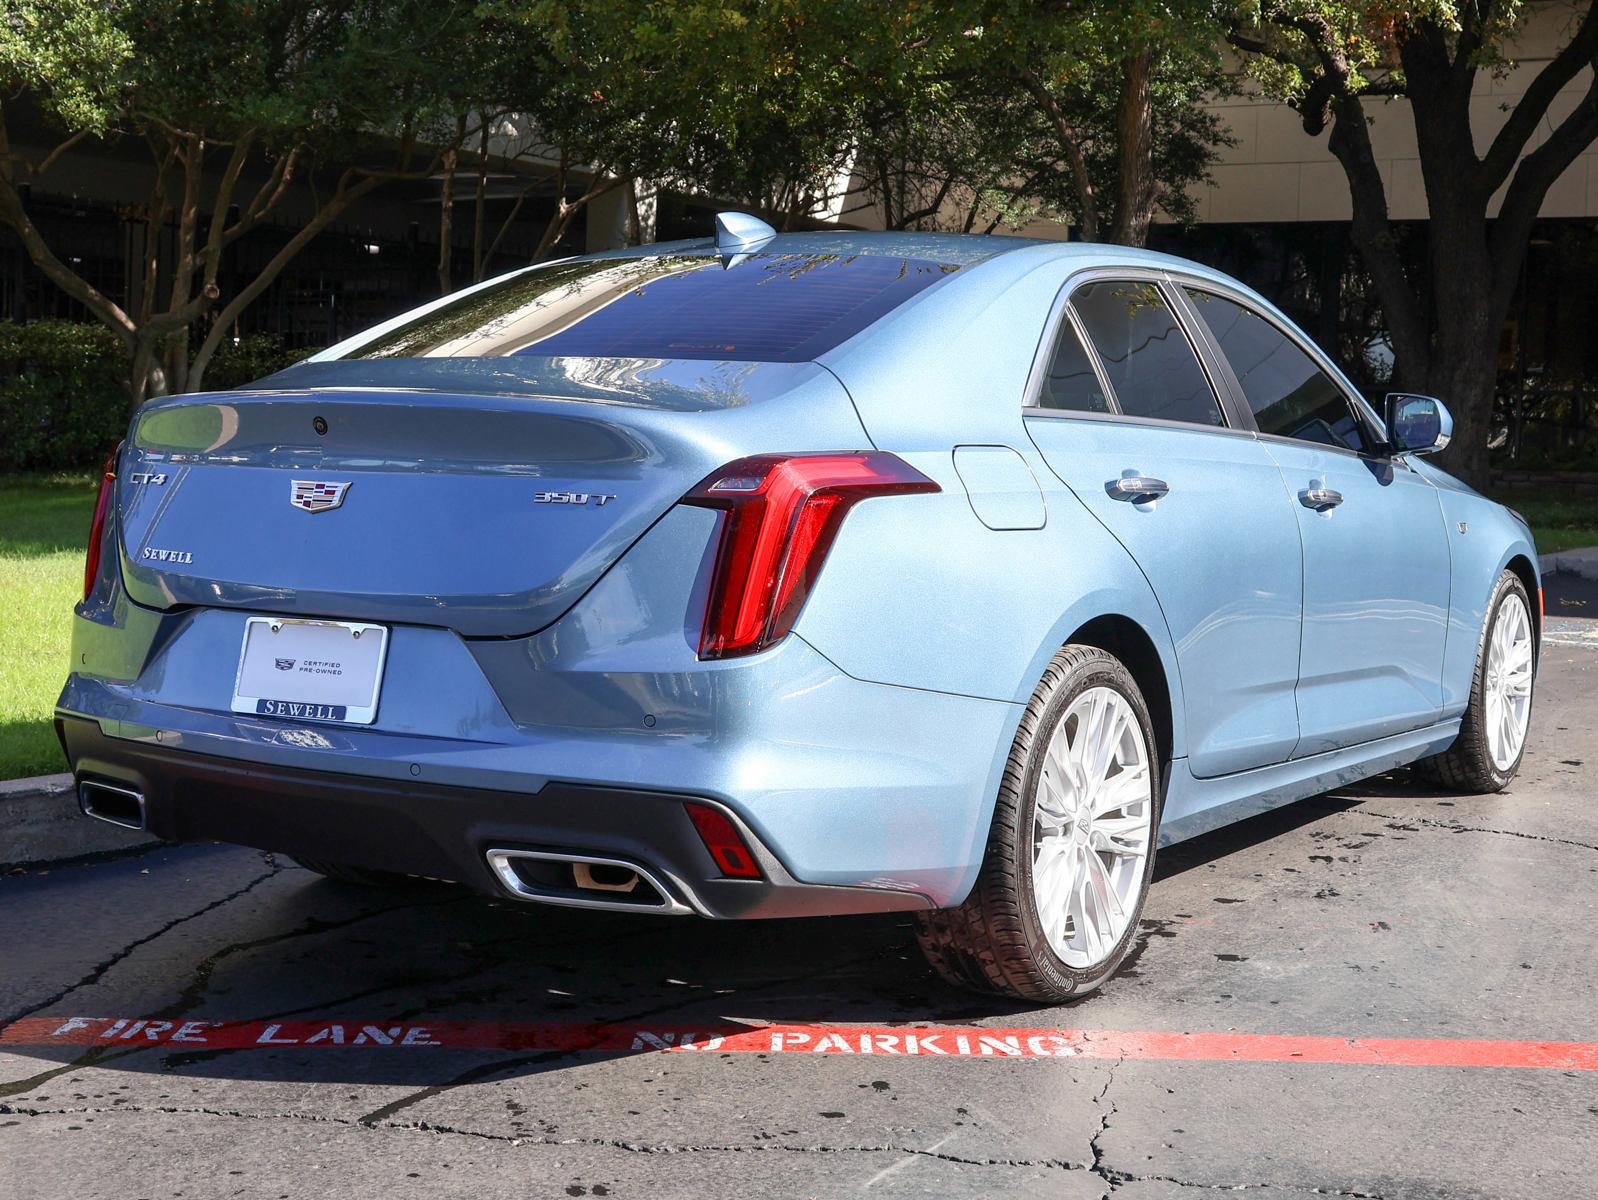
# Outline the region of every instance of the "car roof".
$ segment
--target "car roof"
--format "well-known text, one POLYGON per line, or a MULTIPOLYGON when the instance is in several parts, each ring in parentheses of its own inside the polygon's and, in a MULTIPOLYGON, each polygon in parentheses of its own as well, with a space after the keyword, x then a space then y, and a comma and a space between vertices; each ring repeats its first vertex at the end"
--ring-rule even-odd
MULTIPOLYGON (((1102 260, 1108 265, 1145 265, 1151 268, 1191 270, 1219 274, 1195 262, 1159 252, 1112 243, 1058 240, 1016 235, 894 231, 812 230, 781 233, 760 247, 759 254, 883 255, 935 261, 956 265, 972 265, 1020 251, 1034 252, 1028 256, 1102 260)), ((633 257, 678 253, 700 253, 715 250, 715 240, 707 237, 646 244, 601 251, 581 256, 586 258, 633 257)))
MULTIPOLYGON (((1074 269, 1130 267, 1174 272, 1214 280, 1244 292, 1270 308, 1269 302, 1234 278, 1198 262, 1163 253, 1112 243, 1055 240, 1014 235, 887 231, 813 230, 781 233, 758 250, 761 256, 788 254, 805 255, 879 255, 938 262, 966 268, 1004 261, 1012 270, 1031 269, 1048 261, 1069 262, 1074 269)), ((713 238, 698 238, 621 248, 580 256, 590 258, 621 258, 680 253, 693 254, 715 252, 713 238)), ((995 273, 959 271, 961 275, 989 275, 995 273)))
MULTIPOLYGON (((1006 235, 830 230, 781 233, 760 247, 760 255, 879 255, 931 261, 959 266, 973 265, 1014 250, 1051 243, 1038 239, 1006 235)), ((715 252, 715 241, 711 237, 648 244, 599 252, 585 257, 595 258, 648 256, 662 254, 715 252)))

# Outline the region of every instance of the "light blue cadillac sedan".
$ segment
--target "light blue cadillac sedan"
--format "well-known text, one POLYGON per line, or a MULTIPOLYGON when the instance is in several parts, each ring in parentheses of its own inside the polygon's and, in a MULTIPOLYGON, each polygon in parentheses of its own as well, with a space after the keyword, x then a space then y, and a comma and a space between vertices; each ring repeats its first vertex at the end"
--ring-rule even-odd
POLYGON ((1420 459, 1448 442, 1451 419, 1436 399, 1394 394, 1378 413, 1280 312, 1237 282, 1197 264, 1111 246, 936 235, 778 234, 751 217, 723 213, 716 238, 573 258, 512 273, 392 320, 245 389, 147 403, 104 475, 57 724, 87 814, 177 840, 216 839, 286 853, 334 879, 375 883, 431 876, 530 903, 722 918, 913 912, 928 959, 949 981, 1048 1003, 1089 992, 1111 975, 1134 941, 1158 846, 1414 761, 1456 791, 1501 790, 1517 772, 1527 735, 1543 608, 1535 551, 1525 522, 1420 459))

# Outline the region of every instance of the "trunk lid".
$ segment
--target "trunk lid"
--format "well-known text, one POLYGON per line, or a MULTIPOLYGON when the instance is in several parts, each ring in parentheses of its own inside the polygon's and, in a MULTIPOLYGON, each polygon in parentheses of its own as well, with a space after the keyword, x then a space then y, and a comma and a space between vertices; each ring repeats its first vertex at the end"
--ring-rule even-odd
POLYGON ((466 636, 512 636, 533 633, 557 620, 648 527, 718 465, 759 452, 862 449, 870 445, 846 392, 831 373, 812 363, 546 359, 485 363, 422 381, 398 363, 306 364, 248 391, 166 398, 142 408, 119 474, 118 526, 124 585, 136 603, 163 609, 190 605, 449 627, 466 636))

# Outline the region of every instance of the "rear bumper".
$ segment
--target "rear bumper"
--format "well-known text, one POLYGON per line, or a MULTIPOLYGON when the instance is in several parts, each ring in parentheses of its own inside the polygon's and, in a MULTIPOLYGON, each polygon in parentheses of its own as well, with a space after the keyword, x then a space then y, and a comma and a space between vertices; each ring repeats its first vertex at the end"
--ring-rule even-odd
POLYGON ((761 880, 724 879, 698 837, 682 803, 704 797, 549 781, 530 794, 413 781, 406 782, 242 761, 107 736, 96 721, 63 714, 55 723, 76 777, 124 787, 143 796, 146 829, 171 841, 223 841, 296 856, 457 881, 484 893, 518 899, 489 865, 489 850, 529 850, 598 857, 634 864, 658 882, 673 903, 663 910, 720 918, 798 917, 925 909, 931 902, 921 893, 887 888, 800 884, 732 809, 718 804, 735 822, 762 870, 761 880))
POLYGON ((163 779, 186 781, 203 760, 226 772, 209 784, 149 781, 157 831, 291 850, 284 837, 318 828, 314 804, 292 822, 278 804, 279 783, 308 778, 341 797, 342 825, 298 848, 309 857, 395 868, 386 827, 393 812, 449 852, 430 851, 425 872, 492 888, 475 838, 508 812, 506 833, 570 844, 568 812, 583 813, 596 795, 633 797, 577 824, 574 833, 666 845, 651 822, 663 795, 676 822, 683 797, 704 798, 729 812, 774 862, 766 878, 837 890, 853 911, 875 911, 878 892, 914 894, 935 907, 961 903, 980 870, 1004 759, 1023 709, 1018 704, 852 678, 795 632, 765 652, 733 659, 700 661, 690 615, 704 607, 699 568, 714 516, 704 509, 673 509, 558 622, 529 638, 466 639, 444 626, 391 625, 376 721, 369 725, 320 723, 231 711, 237 664, 250 609, 225 607, 156 612, 129 601, 114 576, 75 613, 71 672, 57 703, 72 756, 116 781, 159 762, 163 779), (236 786, 259 815, 222 817, 229 789, 236 786), (433 823, 434 795, 437 807, 456 813, 446 828, 433 823), (558 802, 573 787, 583 802, 558 802))

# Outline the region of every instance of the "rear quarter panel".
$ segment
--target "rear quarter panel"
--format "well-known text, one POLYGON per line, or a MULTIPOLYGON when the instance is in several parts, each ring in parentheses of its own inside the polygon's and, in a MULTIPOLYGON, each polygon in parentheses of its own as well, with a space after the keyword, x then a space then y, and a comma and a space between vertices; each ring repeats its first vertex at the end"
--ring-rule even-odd
POLYGON ((1052 655, 1088 620, 1111 614, 1128 617, 1147 632, 1159 652, 1170 688, 1176 757, 1184 754, 1177 667, 1165 623, 1147 581, 1125 550, 1050 471, 1026 433, 1021 413, 1026 384, 1052 301, 1077 262, 1063 262, 1047 247, 1016 251, 963 272, 822 360, 843 380, 875 445, 898 454, 940 484, 940 494, 869 501, 852 510, 795 630, 846 672, 859 678, 1025 704, 1052 655), (953 459, 956 445, 1007 446, 1022 457, 1043 494, 1045 519, 1039 529, 990 529, 974 512, 953 459))

